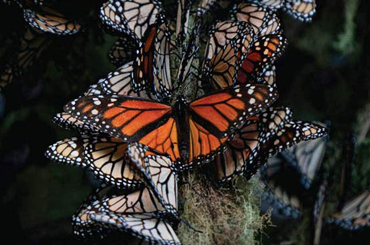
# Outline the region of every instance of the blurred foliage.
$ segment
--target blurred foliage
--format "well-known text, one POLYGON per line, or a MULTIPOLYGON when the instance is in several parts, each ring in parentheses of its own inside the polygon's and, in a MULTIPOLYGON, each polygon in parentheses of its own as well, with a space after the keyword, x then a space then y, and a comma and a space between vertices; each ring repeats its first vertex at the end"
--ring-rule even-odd
MULTIPOLYGON (((80 12, 85 16, 85 30, 76 36, 68 37, 51 37, 53 43, 47 54, 17 81, 6 88, 0 95, 0 158, 1 208, 5 211, 2 219, 6 226, 3 232, 12 236, 16 244, 84 244, 72 238, 70 225, 71 215, 92 189, 90 180, 81 170, 49 163, 43 154, 47 146, 74 133, 60 128, 51 122, 51 118, 60 111, 65 103, 86 91, 87 87, 115 68, 107 60, 107 51, 116 38, 100 30, 98 26, 97 11, 102 1, 90 1, 81 5, 81 0, 74 2, 73 8, 66 7, 72 1, 65 1, 64 9, 72 10, 77 17, 80 12)), ((348 136, 353 130, 358 134, 366 124, 366 118, 370 118, 368 107, 370 89, 370 51, 369 47, 370 21, 370 2, 366 0, 317 0, 317 11, 312 23, 300 23, 280 11, 284 28, 289 44, 284 55, 277 61, 277 80, 280 96, 278 104, 293 108, 295 119, 310 120, 331 120, 330 145, 324 163, 325 170, 334 166, 333 176, 334 182, 330 189, 329 204, 326 214, 330 215, 335 211, 338 199, 340 174, 343 164, 342 153, 343 145, 348 144, 348 136)), ((25 24, 22 18, 22 14, 16 7, 0 5, 0 61, 4 62, 16 46, 25 24)), ((299 222, 277 223, 265 230, 262 240, 263 244, 309 244, 310 240, 309 222, 305 220, 299 222)), ((370 185, 370 139, 365 129, 365 139, 356 144, 356 157, 351 184, 346 193, 346 199, 356 195, 370 185)), ((355 244, 362 239, 368 238, 366 232, 349 233, 334 227, 324 227, 322 244, 344 244, 347 240, 355 244)))

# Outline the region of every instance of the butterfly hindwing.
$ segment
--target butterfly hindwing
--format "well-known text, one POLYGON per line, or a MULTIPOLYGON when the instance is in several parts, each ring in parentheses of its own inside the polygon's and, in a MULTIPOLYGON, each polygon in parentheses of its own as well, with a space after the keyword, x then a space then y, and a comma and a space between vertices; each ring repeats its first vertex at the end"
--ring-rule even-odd
POLYGON ((26 21, 34 28, 39 30, 43 32, 60 35, 72 35, 77 33, 81 29, 81 25, 76 22, 75 20, 71 20, 66 17, 62 14, 54 10, 47 7, 41 7, 39 11, 34 11, 30 9, 24 9, 24 16, 26 21))

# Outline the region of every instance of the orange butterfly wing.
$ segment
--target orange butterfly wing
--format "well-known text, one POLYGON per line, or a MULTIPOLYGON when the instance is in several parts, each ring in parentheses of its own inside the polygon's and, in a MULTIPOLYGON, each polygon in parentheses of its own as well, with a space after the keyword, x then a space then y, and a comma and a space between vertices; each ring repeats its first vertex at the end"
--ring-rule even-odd
POLYGON ((190 136, 189 145, 189 164, 196 162, 201 162, 208 161, 223 150, 224 144, 235 131, 239 127, 244 123, 246 119, 271 105, 277 97, 277 91, 269 86, 258 84, 248 84, 226 89, 201 98, 195 101, 190 104, 189 131, 190 136))
POLYGON ((238 70, 237 77, 237 83, 246 83, 250 81, 252 77, 257 77, 265 72, 268 67, 281 55, 285 46, 285 39, 280 35, 270 35, 264 36, 258 39, 253 45, 247 54, 245 58, 240 53, 240 58, 241 64, 238 70))
POLYGON ((117 138, 120 138, 127 142, 134 142, 139 140, 148 133, 166 123, 172 113, 172 108, 168 105, 148 100, 131 97, 90 96, 86 96, 73 101, 65 106, 65 111, 75 117, 97 128, 100 132, 105 133, 117 138))
POLYGON ((169 155, 172 161, 176 161, 180 159, 180 154, 178 146, 178 133, 176 123, 174 119, 170 118, 165 124, 152 131, 143 137, 139 142, 152 148, 162 153, 165 153, 169 155))
POLYGON ((252 116, 268 107, 277 99, 278 95, 276 90, 269 86, 258 84, 247 84, 245 85, 237 86, 214 93, 196 100, 190 104, 190 112, 196 121, 200 121, 200 124, 207 128, 212 133, 219 138, 221 138, 229 136, 235 128, 239 127, 245 121, 247 117, 252 116))

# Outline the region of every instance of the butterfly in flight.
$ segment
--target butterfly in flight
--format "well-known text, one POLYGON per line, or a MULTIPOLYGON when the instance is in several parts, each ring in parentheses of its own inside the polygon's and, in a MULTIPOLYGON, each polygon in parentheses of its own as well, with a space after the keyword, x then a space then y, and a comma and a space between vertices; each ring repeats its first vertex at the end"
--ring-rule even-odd
POLYGON ((243 124, 248 117, 252 116, 270 106, 277 99, 277 91, 270 86, 261 84, 246 84, 225 89, 199 98, 189 103, 180 97, 176 99, 174 105, 138 98, 123 96, 89 96, 78 98, 65 106, 65 111, 77 119, 94 127, 101 132, 105 133, 129 143, 138 141, 162 153, 167 153, 180 169, 192 167, 193 163, 200 164, 209 161, 222 150, 224 144, 239 126, 243 124))

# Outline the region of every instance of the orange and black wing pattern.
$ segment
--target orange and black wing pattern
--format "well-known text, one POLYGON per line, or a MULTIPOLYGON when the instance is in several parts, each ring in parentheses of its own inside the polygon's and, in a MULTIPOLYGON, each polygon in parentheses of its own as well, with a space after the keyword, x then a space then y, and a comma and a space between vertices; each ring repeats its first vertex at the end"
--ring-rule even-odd
POLYGON ((97 96, 87 96, 76 99, 65 106, 65 111, 80 120, 93 126, 103 133, 106 133, 114 137, 119 138, 127 142, 134 142, 140 140, 142 137, 166 123, 171 116, 172 112, 172 107, 169 105, 148 100, 133 97, 97 96))
POLYGON ((166 123, 159 127, 151 131, 139 140, 140 143, 145 145, 162 153, 168 154, 172 161, 178 162, 181 158, 179 150, 178 135, 178 131, 175 119, 171 117, 166 123))
POLYGON ((248 117, 255 115, 257 113, 262 111, 267 108, 277 99, 278 95, 277 90, 268 85, 258 84, 246 84, 242 85, 237 85, 202 97, 190 103, 189 108, 192 120, 201 125, 217 137, 219 138, 228 137, 234 132, 234 130, 244 124, 248 117))
POLYGON ((215 89, 223 89, 234 84, 236 77, 236 68, 238 63, 237 59, 238 59, 239 52, 248 52, 250 44, 252 40, 253 32, 249 25, 245 22, 233 21, 230 20, 217 23, 212 29, 205 53, 206 57, 204 64, 203 73, 208 83, 215 89))
POLYGON ((222 47, 222 49, 218 49, 217 53, 207 62, 207 70, 205 74, 209 81, 212 87, 218 90, 231 86, 234 84, 236 76, 237 54, 237 46, 230 43, 222 47))
POLYGON ((142 43, 137 51, 136 58, 133 64, 134 71, 133 72, 132 86, 135 91, 137 91, 149 88, 153 83, 154 79, 153 74, 154 71, 153 68, 155 41, 157 33, 157 25, 152 25, 154 26, 149 27, 148 31, 144 39, 144 42, 142 43))
POLYGON ((189 163, 208 161, 221 151, 224 144, 230 137, 247 119, 270 106, 278 97, 277 91, 270 86, 259 84, 248 84, 246 85, 240 85, 211 94, 200 98, 190 103, 189 108, 190 112, 189 121, 190 140, 189 159, 189 163))
POLYGON ((271 137, 264 143, 261 146, 261 150, 266 155, 261 157, 266 159, 275 154, 284 150, 287 148, 292 146, 300 142, 314 139, 322 137, 327 134, 327 129, 324 127, 313 123, 298 121, 292 121, 285 124, 283 128, 279 129, 277 133, 271 137))
POLYGON ((246 55, 241 55, 239 61, 239 67, 236 79, 238 83, 248 83, 254 78, 258 77, 262 75, 267 71, 269 67, 273 65, 274 61, 282 54, 286 44, 286 39, 280 34, 276 35, 269 35, 263 36, 256 41, 252 46, 246 55))
POLYGON ((257 116, 251 117, 241 128, 237 130, 234 137, 230 141, 226 143, 226 150, 221 154, 215 158, 216 171, 218 179, 222 182, 229 181, 238 175, 243 174, 249 179, 257 170, 260 166, 260 162, 258 160, 258 155, 261 154, 260 149, 260 145, 268 140, 268 138, 275 134, 285 123, 291 119, 292 114, 289 108, 282 107, 278 108, 270 107, 269 109, 257 116))
POLYGON ((51 120, 55 123, 62 128, 70 130, 75 129, 78 131, 83 133, 84 134, 95 132, 97 132, 97 130, 89 125, 67 113, 66 113, 62 112, 64 113, 59 113, 51 120))
POLYGON ((237 176, 243 173, 248 166, 253 160, 259 149, 259 145, 261 141, 262 131, 259 127, 259 121, 257 117, 248 121, 250 123, 247 125, 242 127, 230 141, 225 144, 226 148, 224 152, 217 156, 212 164, 214 164, 216 174, 217 178, 220 182, 226 182, 232 180, 237 176))

